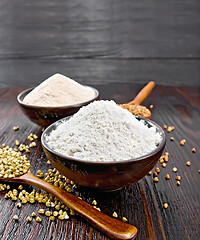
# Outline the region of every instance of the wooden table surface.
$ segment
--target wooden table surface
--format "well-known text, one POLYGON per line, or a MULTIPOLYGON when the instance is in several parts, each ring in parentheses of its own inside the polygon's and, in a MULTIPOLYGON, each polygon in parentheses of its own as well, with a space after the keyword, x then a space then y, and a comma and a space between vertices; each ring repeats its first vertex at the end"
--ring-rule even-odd
MULTIPOLYGON (((73 194, 80 196, 87 202, 91 204, 94 199, 97 201, 97 205, 105 213, 111 216, 114 211, 118 214, 118 219, 127 218, 129 223, 135 225, 138 229, 137 239, 165 239, 169 240, 188 239, 199 239, 200 231, 200 208, 199 204, 200 196, 199 192, 200 178, 200 165, 199 161, 200 157, 200 88, 184 87, 173 87, 158 85, 144 103, 145 106, 154 105, 152 112, 152 119, 160 125, 175 126, 175 130, 170 133, 166 131, 167 141, 165 151, 169 152, 169 161, 164 169, 159 162, 157 165, 160 169, 159 180, 156 184, 153 180, 153 176, 146 176, 138 182, 118 191, 110 193, 104 193, 89 191, 80 187, 74 190, 73 194), (180 186, 176 185, 176 176, 181 175, 180 186), (185 138, 187 143, 183 146, 180 146, 180 141, 185 138), (168 203, 168 209, 163 208, 163 203, 168 203), (176 173, 172 171, 173 166, 178 168, 176 173), (165 179, 166 174, 170 174, 170 180, 165 179), (191 162, 191 166, 186 166, 187 161, 191 162), (170 137, 174 137, 174 141, 170 141, 170 137), (192 152, 192 148, 196 149, 195 153, 192 152)), ((52 223, 47 216, 41 216, 42 222, 38 223, 34 220, 30 223, 26 223, 26 219, 33 211, 37 212, 41 208, 48 209, 44 204, 40 203, 30 204, 31 203, 24 204, 21 208, 17 208, 17 203, 4 198, 7 191, 5 190, 0 192, 0 240, 22 239, 31 240, 35 239, 39 240, 86 239, 109 239, 79 216, 70 216, 69 220, 56 220, 52 223), (16 214, 20 217, 16 223, 12 217, 16 214)), ((0 88, 0 144, 4 143, 13 148, 16 139, 24 143, 28 143, 27 136, 32 132, 41 135, 41 128, 33 123, 25 117, 19 108, 16 99, 17 95, 24 87, 0 88), (19 131, 13 131, 13 126, 19 125, 19 131)), ((101 99, 113 99, 119 103, 127 102, 135 97, 136 93, 144 86, 140 84, 129 84, 111 83, 94 85, 101 93, 101 99)), ((28 155, 32 165, 31 170, 34 175, 40 169, 44 172, 53 167, 47 164, 47 159, 41 147, 40 140, 37 140, 37 145, 28 155)), ((34 188, 30 186, 23 186, 26 190, 30 191, 34 188)), ((17 188, 18 184, 10 184, 12 188, 17 188)))

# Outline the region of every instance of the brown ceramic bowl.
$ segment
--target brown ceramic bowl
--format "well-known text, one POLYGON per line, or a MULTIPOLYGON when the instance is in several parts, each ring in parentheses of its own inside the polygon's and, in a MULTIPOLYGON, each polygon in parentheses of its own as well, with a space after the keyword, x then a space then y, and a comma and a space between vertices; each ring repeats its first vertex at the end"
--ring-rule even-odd
POLYGON ((165 134, 162 128, 158 125, 152 121, 141 117, 135 116, 140 120, 144 120, 146 124, 150 127, 155 126, 157 131, 162 135, 162 140, 155 150, 146 155, 142 156, 138 158, 125 160, 116 162, 94 162, 76 159, 66 156, 62 154, 58 153, 51 149, 46 140, 50 133, 54 130, 63 122, 68 121, 69 117, 60 120, 56 122, 47 128, 46 128, 41 137, 41 142, 45 153, 48 159, 50 159, 54 167, 60 171, 63 175, 77 183, 83 186, 105 191, 111 191, 116 190, 129 185, 142 179, 155 165, 159 159, 162 153, 166 143, 166 139, 165 134))
POLYGON ((30 105, 23 102, 24 97, 30 92, 34 89, 32 88, 22 91, 17 97, 17 100, 24 114, 32 121, 40 126, 45 127, 46 127, 58 120, 65 117, 72 115, 78 111, 82 106, 85 106, 90 103, 98 99, 99 99, 99 94, 98 90, 92 87, 86 86, 85 87, 91 88, 95 93, 95 97, 89 101, 74 105, 57 107, 45 107, 30 105))

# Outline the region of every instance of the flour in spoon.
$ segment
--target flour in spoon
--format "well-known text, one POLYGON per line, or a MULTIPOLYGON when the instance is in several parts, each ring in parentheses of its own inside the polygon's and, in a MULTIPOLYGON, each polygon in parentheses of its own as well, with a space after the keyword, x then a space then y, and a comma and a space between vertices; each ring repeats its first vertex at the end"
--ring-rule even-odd
POLYGON ((48 138, 48 144, 54 151, 77 159, 98 162, 117 161, 126 160, 142 156, 147 154, 154 150, 158 146, 161 141, 161 135, 157 132, 155 127, 148 127, 143 120, 139 120, 127 110, 123 109, 113 101, 102 101, 96 101, 82 108, 67 121, 62 122, 56 129, 52 131, 48 138))

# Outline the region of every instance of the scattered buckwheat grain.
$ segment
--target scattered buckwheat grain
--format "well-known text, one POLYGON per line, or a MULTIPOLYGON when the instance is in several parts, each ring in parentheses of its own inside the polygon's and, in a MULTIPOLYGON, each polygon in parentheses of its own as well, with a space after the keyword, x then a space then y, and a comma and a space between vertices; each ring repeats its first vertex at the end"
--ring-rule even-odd
POLYGON ((185 139, 184 139, 180 141, 180 145, 183 146, 185 145, 186 141, 185 139))
POLYGON ((27 222, 31 222, 32 221, 31 217, 27 217, 26 221, 27 219, 27 222))
POLYGON ((16 215, 14 215, 13 218, 16 222, 18 220, 18 216, 16 215))
POLYGON ((162 163, 162 167, 165 168, 166 167, 166 163, 162 163))
POLYGON ((116 212, 113 212, 112 216, 113 214, 113 217, 116 217, 117 219, 118 215, 116 212))
POLYGON ((19 126, 14 126, 13 129, 15 131, 19 130, 19 126))
POLYGON ((170 175, 168 173, 165 177, 166 180, 169 180, 170 179, 170 175))
POLYGON ((156 177, 157 177, 158 173, 157 172, 153 172, 153 176, 156 177))
POLYGON ((154 182, 158 182, 158 177, 155 177, 154 180, 154 182))
POLYGON ((168 208, 168 204, 166 203, 162 206, 166 209, 168 208))
POLYGON ((189 162, 188 160, 186 163, 187 166, 190 166, 191 164, 190 160, 189 162))
POLYGON ((178 181, 176 182, 179 187, 180 185, 180 181, 178 181))
POLYGON ((126 217, 122 217, 122 221, 125 222, 129 221, 128 220, 126 217))
POLYGON ((42 221, 40 217, 37 217, 36 220, 39 224, 41 221, 42 221))
POLYGON ((174 126, 169 126, 167 129, 168 132, 172 132, 175 128, 174 126))
POLYGON ((195 153, 196 151, 196 149, 194 148, 192 148, 192 152, 195 153))

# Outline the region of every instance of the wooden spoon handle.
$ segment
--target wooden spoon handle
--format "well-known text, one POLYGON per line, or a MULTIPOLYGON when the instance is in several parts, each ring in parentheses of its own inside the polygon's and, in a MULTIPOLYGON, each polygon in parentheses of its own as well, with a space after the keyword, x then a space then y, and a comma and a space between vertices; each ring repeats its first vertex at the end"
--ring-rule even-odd
POLYGON ((150 81, 137 95, 134 100, 128 103, 130 105, 136 104, 137 105, 141 104, 147 97, 151 92, 153 89, 155 85, 155 82, 154 81, 150 81))
POLYGON ((64 190, 46 182, 36 177, 29 172, 28 173, 19 177, 19 181, 33 185, 46 191, 50 193, 56 197, 68 207, 76 212, 94 226, 108 236, 114 239, 134 239, 137 234, 137 228, 131 225, 112 218, 108 216, 97 210, 93 207, 84 201, 78 198, 72 194, 67 192, 64 190))

